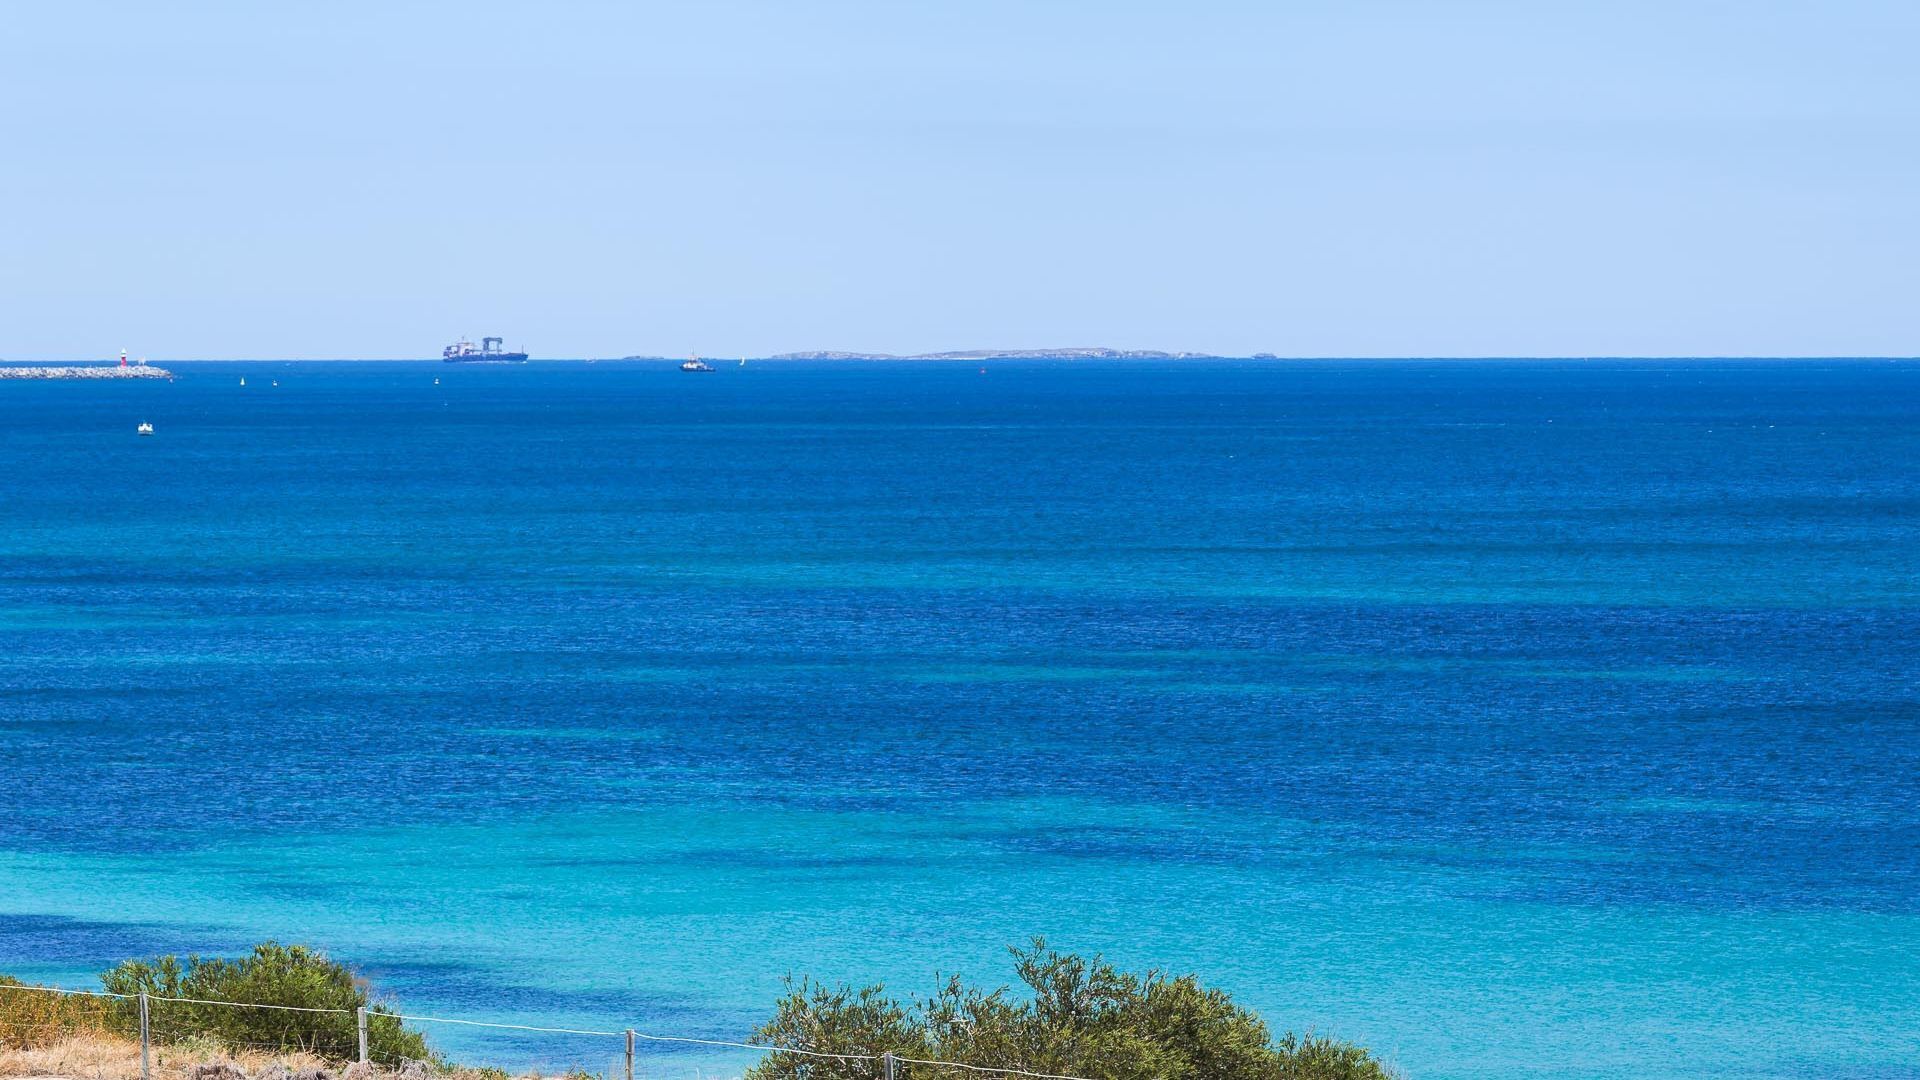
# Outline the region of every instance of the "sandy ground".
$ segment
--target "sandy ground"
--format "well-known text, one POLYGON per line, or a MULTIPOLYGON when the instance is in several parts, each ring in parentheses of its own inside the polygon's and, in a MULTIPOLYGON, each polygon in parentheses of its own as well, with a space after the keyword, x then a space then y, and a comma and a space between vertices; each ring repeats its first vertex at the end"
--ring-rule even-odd
MULTIPOLYGON (((428 1075, 417 1065, 401 1071, 356 1066, 330 1067, 319 1058, 299 1053, 231 1051, 209 1044, 203 1046, 172 1044, 154 1048, 151 1064, 151 1080, 423 1080, 428 1075)), ((102 1034, 82 1034, 36 1048, 17 1048, 0 1043, 0 1078, 27 1080, 140 1080, 140 1058, 138 1042, 102 1034)), ((433 1080, 494 1080, 503 1074, 457 1069, 443 1074, 432 1074, 433 1080)), ((536 1074, 517 1080, 542 1080, 536 1074)))
MULTIPOLYGON (((60 1077, 72 1080, 138 1080, 140 1073, 139 1043, 101 1034, 82 1034, 41 1047, 21 1049, 8 1046, 0 1047, 0 1077, 60 1077)), ((169 1046, 156 1048, 152 1058, 152 1080, 192 1080, 197 1067, 227 1062, 250 1077, 264 1073, 277 1063, 292 1072, 325 1067, 319 1059, 303 1054, 229 1053, 215 1048, 169 1046)))

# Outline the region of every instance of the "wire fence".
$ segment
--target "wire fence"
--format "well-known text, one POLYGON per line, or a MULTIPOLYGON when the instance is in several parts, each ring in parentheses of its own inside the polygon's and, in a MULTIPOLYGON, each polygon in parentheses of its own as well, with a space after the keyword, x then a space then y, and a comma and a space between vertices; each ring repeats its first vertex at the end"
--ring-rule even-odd
MULTIPOLYGON (((156 1055, 167 1049, 246 1051, 262 1057, 291 1056, 317 1062, 352 1062, 368 1070, 378 1067, 423 1075, 439 1067, 430 1057, 406 1054, 393 1045, 424 1048, 424 1042, 399 1039, 405 1024, 443 1025, 518 1036, 564 1036, 569 1040, 567 1065, 553 1071, 576 1080, 651 1080, 639 1070, 638 1048, 646 1043, 723 1050, 769 1058, 785 1054, 794 1059, 797 1077, 812 1077, 808 1061, 860 1066, 857 1073, 871 1080, 968 1080, 994 1076, 1027 1080, 1086 1080, 1090 1078, 1004 1067, 910 1057, 889 1050, 845 1053, 774 1044, 622 1030, 514 1024, 394 1012, 381 1008, 321 1008, 0 983, 0 993, 50 996, 61 1004, 50 1008, 12 1008, 0 1013, 0 1048, 31 1048, 102 1031, 138 1038, 141 1080, 153 1080, 156 1055), (207 1010, 248 1010, 254 1019, 243 1025, 212 1022, 207 1010), (607 1052, 605 1071, 584 1067, 582 1061, 600 1061, 598 1050, 607 1052)), ((322 1073, 289 1069, 285 1080, 322 1080, 322 1073)), ((460 1069, 504 1078, 506 1069, 460 1069)))

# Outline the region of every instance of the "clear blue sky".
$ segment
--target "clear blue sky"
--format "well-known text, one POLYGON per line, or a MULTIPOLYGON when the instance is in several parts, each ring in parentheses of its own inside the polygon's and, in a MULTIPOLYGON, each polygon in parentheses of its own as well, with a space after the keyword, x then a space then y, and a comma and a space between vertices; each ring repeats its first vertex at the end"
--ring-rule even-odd
POLYGON ((9 4, 0 38, 1 358, 103 357, 122 347, 156 357, 425 357, 458 334, 501 333, 545 356, 1092 344, 1286 355, 1915 354, 1920 346, 1920 2, 1753 2, 910 3, 455 3, 9 4))

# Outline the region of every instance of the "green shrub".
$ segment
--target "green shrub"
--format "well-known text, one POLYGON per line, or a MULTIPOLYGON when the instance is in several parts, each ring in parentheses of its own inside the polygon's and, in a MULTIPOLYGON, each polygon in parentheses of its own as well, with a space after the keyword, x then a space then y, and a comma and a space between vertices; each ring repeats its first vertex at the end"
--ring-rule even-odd
MULTIPOLYGON (((358 1055, 356 1008, 369 1007, 369 1055, 377 1062, 390 1063, 402 1060, 435 1060, 420 1033, 409 1030, 385 1008, 370 1003, 367 988, 344 966, 307 947, 266 942, 240 959, 164 956, 148 961, 125 961, 101 976, 108 992, 195 1001, 150 1001, 149 1030, 155 1042, 175 1042, 193 1037, 211 1038, 228 1046, 304 1050, 326 1058, 349 1061, 358 1055), (244 1008, 203 1002, 235 1002, 287 1008, 244 1008), (327 1012, 293 1011, 298 1009, 339 1010, 327 1012)), ((117 1027, 126 1034, 138 1034, 137 1002, 122 999, 111 1010, 117 1027)))
MULTIPOLYGON (((1052 952, 1037 938, 1030 949, 1012 949, 1017 974, 1029 993, 1016 997, 1005 987, 988 992, 952 980, 931 999, 908 1006, 891 999, 877 986, 857 990, 792 980, 772 1019, 757 1031, 758 1041, 828 1054, 875 1055, 889 1050, 898 1056, 1107 1080, 1386 1080, 1391 1075, 1363 1049, 1337 1041, 1289 1035, 1276 1041, 1256 1014, 1234 1004, 1225 992, 1202 986, 1193 975, 1126 974, 1101 961, 1052 952)), ((878 1063, 773 1053, 748 1073, 748 1080, 873 1080, 881 1074, 878 1063)), ((960 1080, 963 1070, 900 1063, 899 1080, 960 1080)))

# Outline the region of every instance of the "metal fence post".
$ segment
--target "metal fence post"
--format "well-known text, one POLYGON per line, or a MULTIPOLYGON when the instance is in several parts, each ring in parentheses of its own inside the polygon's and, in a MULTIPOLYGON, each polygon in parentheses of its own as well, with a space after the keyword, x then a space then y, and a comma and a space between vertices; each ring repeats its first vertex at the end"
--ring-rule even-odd
POLYGON ((884 1080, 896 1080, 896 1058, 891 1051, 884 1052, 881 1057, 884 1073, 884 1080))
POLYGON ((139 993, 138 999, 141 1060, 141 1080, 150 1080, 150 1041, 149 996, 144 990, 139 993))
POLYGON ((625 1031, 625 1080, 633 1080, 634 1074, 634 1059, 635 1033, 631 1028, 625 1031))
POLYGON ((360 1006, 356 1008, 357 1016, 358 1054, 359 1063, 369 1063, 369 1023, 368 1012, 365 1006, 360 1006))

